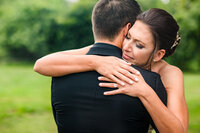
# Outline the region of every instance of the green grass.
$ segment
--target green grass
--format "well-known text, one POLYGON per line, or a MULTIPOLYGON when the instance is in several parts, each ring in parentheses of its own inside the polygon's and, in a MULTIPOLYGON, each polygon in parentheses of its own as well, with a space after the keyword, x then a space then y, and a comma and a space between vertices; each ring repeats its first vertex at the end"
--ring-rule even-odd
POLYGON ((0 81, 0 132, 3 133, 56 133, 56 126, 53 117, 51 109, 50 96, 50 78, 45 77, 35 73, 32 69, 32 66, 0 66, 0 74, 1 72, 0 81))
POLYGON ((187 103, 189 110, 189 133, 199 133, 200 131, 200 95, 199 97, 200 91, 200 74, 184 74, 185 84, 185 94, 187 103))
MULTIPOLYGON (((56 126, 53 117, 51 109, 50 96, 50 78, 42 76, 36 73, 32 70, 32 66, 8 65, 0 65, 0 75, 1 73, 0 80, 0 133, 56 133, 56 126)), ((185 93, 188 106, 189 110, 190 119, 189 124, 189 133, 198 133, 200 130, 200 125, 199 127, 200 119, 200 74, 193 74, 185 73, 185 93)))

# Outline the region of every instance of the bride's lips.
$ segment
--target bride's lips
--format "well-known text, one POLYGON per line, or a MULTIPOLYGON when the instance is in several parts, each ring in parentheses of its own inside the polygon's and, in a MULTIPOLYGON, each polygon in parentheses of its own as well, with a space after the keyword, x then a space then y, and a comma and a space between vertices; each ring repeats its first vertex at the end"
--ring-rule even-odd
POLYGON ((125 60, 129 60, 133 59, 133 58, 124 53, 123 52, 123 56, 122 56, 125 60))

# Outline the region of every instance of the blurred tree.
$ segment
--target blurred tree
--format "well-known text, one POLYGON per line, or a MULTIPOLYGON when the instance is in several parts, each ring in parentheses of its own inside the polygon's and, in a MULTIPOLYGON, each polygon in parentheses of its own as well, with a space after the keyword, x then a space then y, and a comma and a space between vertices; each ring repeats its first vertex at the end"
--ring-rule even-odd
POLYGON ((2 18, 4 20, 1 24, 0 29, 0 47, 6 50, 7 56, 11 56, 12 58, 32 61, 48 53, 63 50, 82 47, 93 43, 93 40, 91 24, 91 12, 95 1, 83 1, 72 4, 68 4, 65 0, 61 0, 57 1, 53 0, 49 1, 50 0, 38 1, 40 0, 22 1, 18 0, 12 3, 8 1, 4 2, 4 6, 1 6, 2 18))
MULTIPOLYGON (((73 3, 72 0, 28 0, 30 1, 22 0, 0 0, 0 19, 1 17, 0 26, 0 58, 3 55, 7 57, 11 57, 15 59, 28 60, 32 61, 44 55, 57 51, 75 48, 79 48, 93 43, 93 39, 91 21, 91 14, 93 6, 99 0, 89 0, 85 1, 81 0, 77 0, 73 3)), ((200 1, 198 0, 138 0, 139 3, 144 11, 150 8, 161 8, 166 10, 173 15, 180 25, 180 29, 179 33, 181 34, 182 38, 181 42, 174 55, 166 59, 170 63, 179 67, 183 70, 198 71, 200 70, 200 53, 199 55, 200 47, 199 43, 200 41, 200 11, 199 13, 200 5, 200 1)))
POLYGON ((49 34, 49 32, 51 28, 54 24, 56 20, 55 15, 60 11, 56 9, 58 5, 62 5, 62 1, 55 2, 51 1, 51 5, 47 0, 45 1, 34 0, 30 1, 23 1, 17 0, 13 2, 9 1, 4 2, 3 6, 1 6, 2 17, 1 17, 3 20, 1 24, 0 36, 0 44, 7 52, 7 56, 10 56, 16 59, 21 59, 26 60, 24 59, 32 60, 38 57, 47 53, 48 53, 47 38, 49 34))
POLYGON ((59 30, 50 32, 51 38, 51 40, 49 40, 48 44, 52 45, 49 47, 51 52, 53 52, 61 50, 71 49, 83 47, 89 45, 90 45, 94 42, 93 38, 91 20, 91 15, 93 7, 96 2, 94 0, 90 0, 88 1, 81 1, 74 4, 69 8, 67 13, 65 17, 66 18, 62 23, 58 24, 56 29, 60 29, 59 30))
POLYGON ((175 63, 174 64, 179 66, 185 70, 190 70, 199 71, 200 69, 200 52, 199 54, 200 48, 200 44, 199 46, 200 38, 200 11, 199 13, 200 5, 200 1, 196 0, 186 1, 187 0, 182 0, 182 4, 178 4, 177 2, 177 9, 175 15, 174 13, 175 17, 176 17, 181 29, 180 32, 182 36, 182 39, 178 50, 176 51, 175 58, 171 58, 171 62, 175 63))

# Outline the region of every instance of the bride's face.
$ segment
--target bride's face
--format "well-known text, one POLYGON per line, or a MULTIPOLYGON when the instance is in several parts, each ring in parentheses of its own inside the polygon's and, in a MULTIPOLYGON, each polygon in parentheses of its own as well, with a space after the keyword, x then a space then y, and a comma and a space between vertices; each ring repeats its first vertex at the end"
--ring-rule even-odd
POLYGON ((125 40, 124 41, 122 50, 123 52, 123 59, 124 59, 129 62, 135 65, 139 66, 144 67, 144 66, 147 62, 154 48, 154 43, 152 34, 148 26, 142 22, 138 20, 134 24, 129 31, 127 36, 125 40))

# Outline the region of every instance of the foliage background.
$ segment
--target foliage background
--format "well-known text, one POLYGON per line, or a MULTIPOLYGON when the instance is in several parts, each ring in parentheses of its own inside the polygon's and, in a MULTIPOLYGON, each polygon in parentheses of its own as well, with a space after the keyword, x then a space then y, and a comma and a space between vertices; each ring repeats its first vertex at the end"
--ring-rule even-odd
MULTIPOLYGON (((34 62, 37 58, 56 51, 78 48, 94 43, 93 39, 91 25, 91 13, 93 6, 97 0, 80 0, 77 2, 73 3, 66 0, 19 0, 0 0, 0 57, 4 62, 8 60, 13 60, 34 62)), ((200 71, 200 53, 199 55, 200 47, 199 43, 200 41, 200 11, 199 13, 200 5, 200 1, 198 0, 138 0, 143 10, 155 7, 165 9, 173 15, 180 25, 180 33, 182 37, 181 43, 176 52, 173 56, 167 59, 168 62, 177 66, 186 71, 200 71)))
MULTIPOLYGON (((93 40, 91 24, 91 12, 93 7, 97 0, 79 0, 76 2, 71 2, 68 0, 0 0, 0 74, 0 133, 39 133, 52 133, 56 132, 56 128, 51 111, 50 96, 50 79, 39 75, 33 72, 32 68, 35 60, 45 55, 56 51, 65 50, 83 47, 92 44, 94 40, 93 40)), ((180 32, 182 39, 180 44, 175 54, 167 59, 168 62, 179 67, 184 71, 186 92, 185 90, 190 116, 189 129, 189 133, 198 133, 200 130, 200 105, 199 100, 200 80, 200 74, 198 74, 200 69, 200 44, 199 46, 200 38, 200 0, 138 0, 141 6, 144 11, 150 8, 156 7, 164 9, 171 13, 179 23, 181 29, 180 32)))

